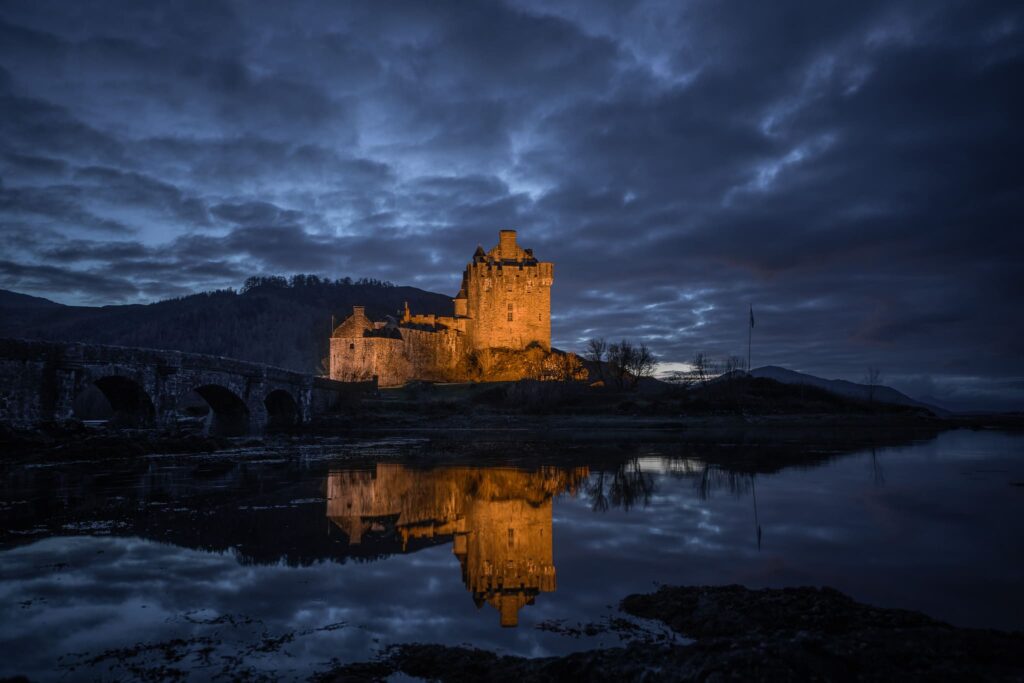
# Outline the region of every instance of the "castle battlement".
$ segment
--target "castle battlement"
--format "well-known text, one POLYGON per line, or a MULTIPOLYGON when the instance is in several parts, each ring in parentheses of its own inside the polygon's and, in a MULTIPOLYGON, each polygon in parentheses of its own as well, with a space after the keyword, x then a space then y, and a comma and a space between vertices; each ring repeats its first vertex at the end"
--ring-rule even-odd
POLYGON ((335 328, 331 341, 331 377, 340 380, 367 379, 375 375, 382 386, 402 384, 410 380, 460 381, 466 378, 470 354, 482 351, 521 351, 534 346, 550 351, 550 291, 554 277, 554 263, 538 261, 531 250, 518 245, 516 230, 500 230, 498 245, 486 251, 479 245, 463 272, 462 287, 453 299, 453 315, 415 314, 406 307, 396 324, 374 323, 367 318, 362 307, 355 307, 352 315, 335 328))
POLYGON ((545 278, 553 281, 553 264, 544 262, 523 263, 525 262, 510 262, 508 263, 472 263, 467 265, 467 274, 471 274, 476 277, 518 277, 522 272, 532 278, 545 278))

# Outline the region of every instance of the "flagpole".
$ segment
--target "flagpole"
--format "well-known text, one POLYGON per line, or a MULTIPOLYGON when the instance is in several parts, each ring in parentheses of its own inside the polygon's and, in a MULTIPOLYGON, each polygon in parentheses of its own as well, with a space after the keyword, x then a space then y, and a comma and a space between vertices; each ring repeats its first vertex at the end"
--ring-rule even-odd
POLYGON ((751 363, 751 354, 752 332, 753 324, 752 303, 750 306, 750 315, 748 323, 748 360, 747 373, 750 374, 752 370, 751 363))

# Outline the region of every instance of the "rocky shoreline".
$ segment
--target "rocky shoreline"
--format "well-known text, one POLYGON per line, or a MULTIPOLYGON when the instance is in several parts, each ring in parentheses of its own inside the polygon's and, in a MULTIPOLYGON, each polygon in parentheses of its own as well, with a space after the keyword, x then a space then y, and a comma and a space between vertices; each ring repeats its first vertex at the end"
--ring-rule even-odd
POLYGON ((912 611, 878 608, 859 603, 834 589, 810 587, 756 590, 735 586, 663 587, 654 593, 626 596, 619 607, 629 615, 658 620, 691 642, 634 642, 622 647, 580 652, 565 656, 528 659, 469 648, 424 644, 406 644, 389 647, 378 660, 346 665, 316 678, 320 682, 377 681, 399 674, 440 681, 483 680, 514 683, 572 680, 611 681, 872 681, 891 680, 1024 681, 1024 633, 954 627, 912 611))

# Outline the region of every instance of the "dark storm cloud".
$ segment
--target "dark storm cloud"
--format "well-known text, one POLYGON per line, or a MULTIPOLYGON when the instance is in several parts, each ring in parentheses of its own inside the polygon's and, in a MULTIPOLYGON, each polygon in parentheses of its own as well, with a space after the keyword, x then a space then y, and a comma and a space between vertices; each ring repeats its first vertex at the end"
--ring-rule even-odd
POLYGON ((43 187, 22 187, 0 188, 0 210, 5 217, 5 225, 27 225, 18 219, 26 219, 38 218, 60 226, 80 230, 93 230, 118 233, 132 233, 131 228, 116 220, 98 216, 84 208, 86 193, 83 188, 73 185, 56 185, 43 187))
POLYGON ((46 178, 61 177, 65 175, 68 165, 63 160, 13 153, 6 153, 0 160, 6 174, 14 174, 22 178, 46 178))
POLYGON ((3 260, 0 264, 0 280, 4 287, 24 291, 42 290, 47 291, 57 288, 82 297, 87 300, 103 295, 117 302, 139 295, 140 291, 132 281, 126 278, 109 274, 78 270, 72 271, 57 266, 45 265, 29 265, 3 260))
POLYGON ((293 223, 303 217, 300 212, 282 209, 268 202, 256 201, 248 201, 246 202, 217 204, 211 208, 211 212, 217 217, 223 220, 240 225, 270 225, 280 223, 293 223))
POLYGON ((75 172, 74 177, 86 190, 92 198, 98 198, 117 206, 138 207, 165 212, 185 226, 204 226, 209 222, 205 205, 199 200, 188 195, 177 187, 156 180, 136 172, 123 172, 116 169, 100 167, 84 167, 75 172))
POLYGON ((5 148, 30 155, 45 153, 70 157, 85 163, 108 162, 118 162, 124 157, 121 143, 114 137, 85 124, 71 116, 65 108, 43 100, 0 94, 0 130, 5 148))
POLYGON ((577 349, 589 335, 642 338, 668 361, 685 361, 700 349, 721 356, 744 350, 748 303, 756 307, 754 364, 777 363, 823 375, 859 379, 868 364, 881 366, 893 384, 969 402, 968 395, 1022 399, 1024 325, 1013 312, 1024 291, 1015 256, 1024 248, 1023 120, 1024 14, 1014 3, 928 2, 802 3, 711 2, 546 3, 525 0, 503 3, 248 3, 8 5, 0 13, 0 212, 4 258, 0 285, 70 301, 130 301, 238 284, 250 273, 301 271, 379 277, 453 293, 475 244, 491 245, 499 228, 517 227, 524 245, 556 263, 554 336, 559 345, 577 349))

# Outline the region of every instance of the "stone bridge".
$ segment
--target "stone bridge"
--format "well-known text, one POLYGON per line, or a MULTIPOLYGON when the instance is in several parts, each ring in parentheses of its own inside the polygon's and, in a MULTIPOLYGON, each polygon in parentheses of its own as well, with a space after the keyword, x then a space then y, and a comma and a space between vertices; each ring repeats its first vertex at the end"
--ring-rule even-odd
POLYGON ((0 339, 0 421, 24 428, 48 422, 61 422, 76 418, 76 399, 90 386, 96 386, 110 404, 114 420, 123 424, 167 426, 175 424, 188 397, 198 394, 209 406, 205 427, 210 434, 233 435, 257 433, 268 427, 284 427, 305 423, 317 415, 376 391, 376 379, 368 382, 340 382, 250 362, 212 356, 173 351, 58 342, 0 339))

